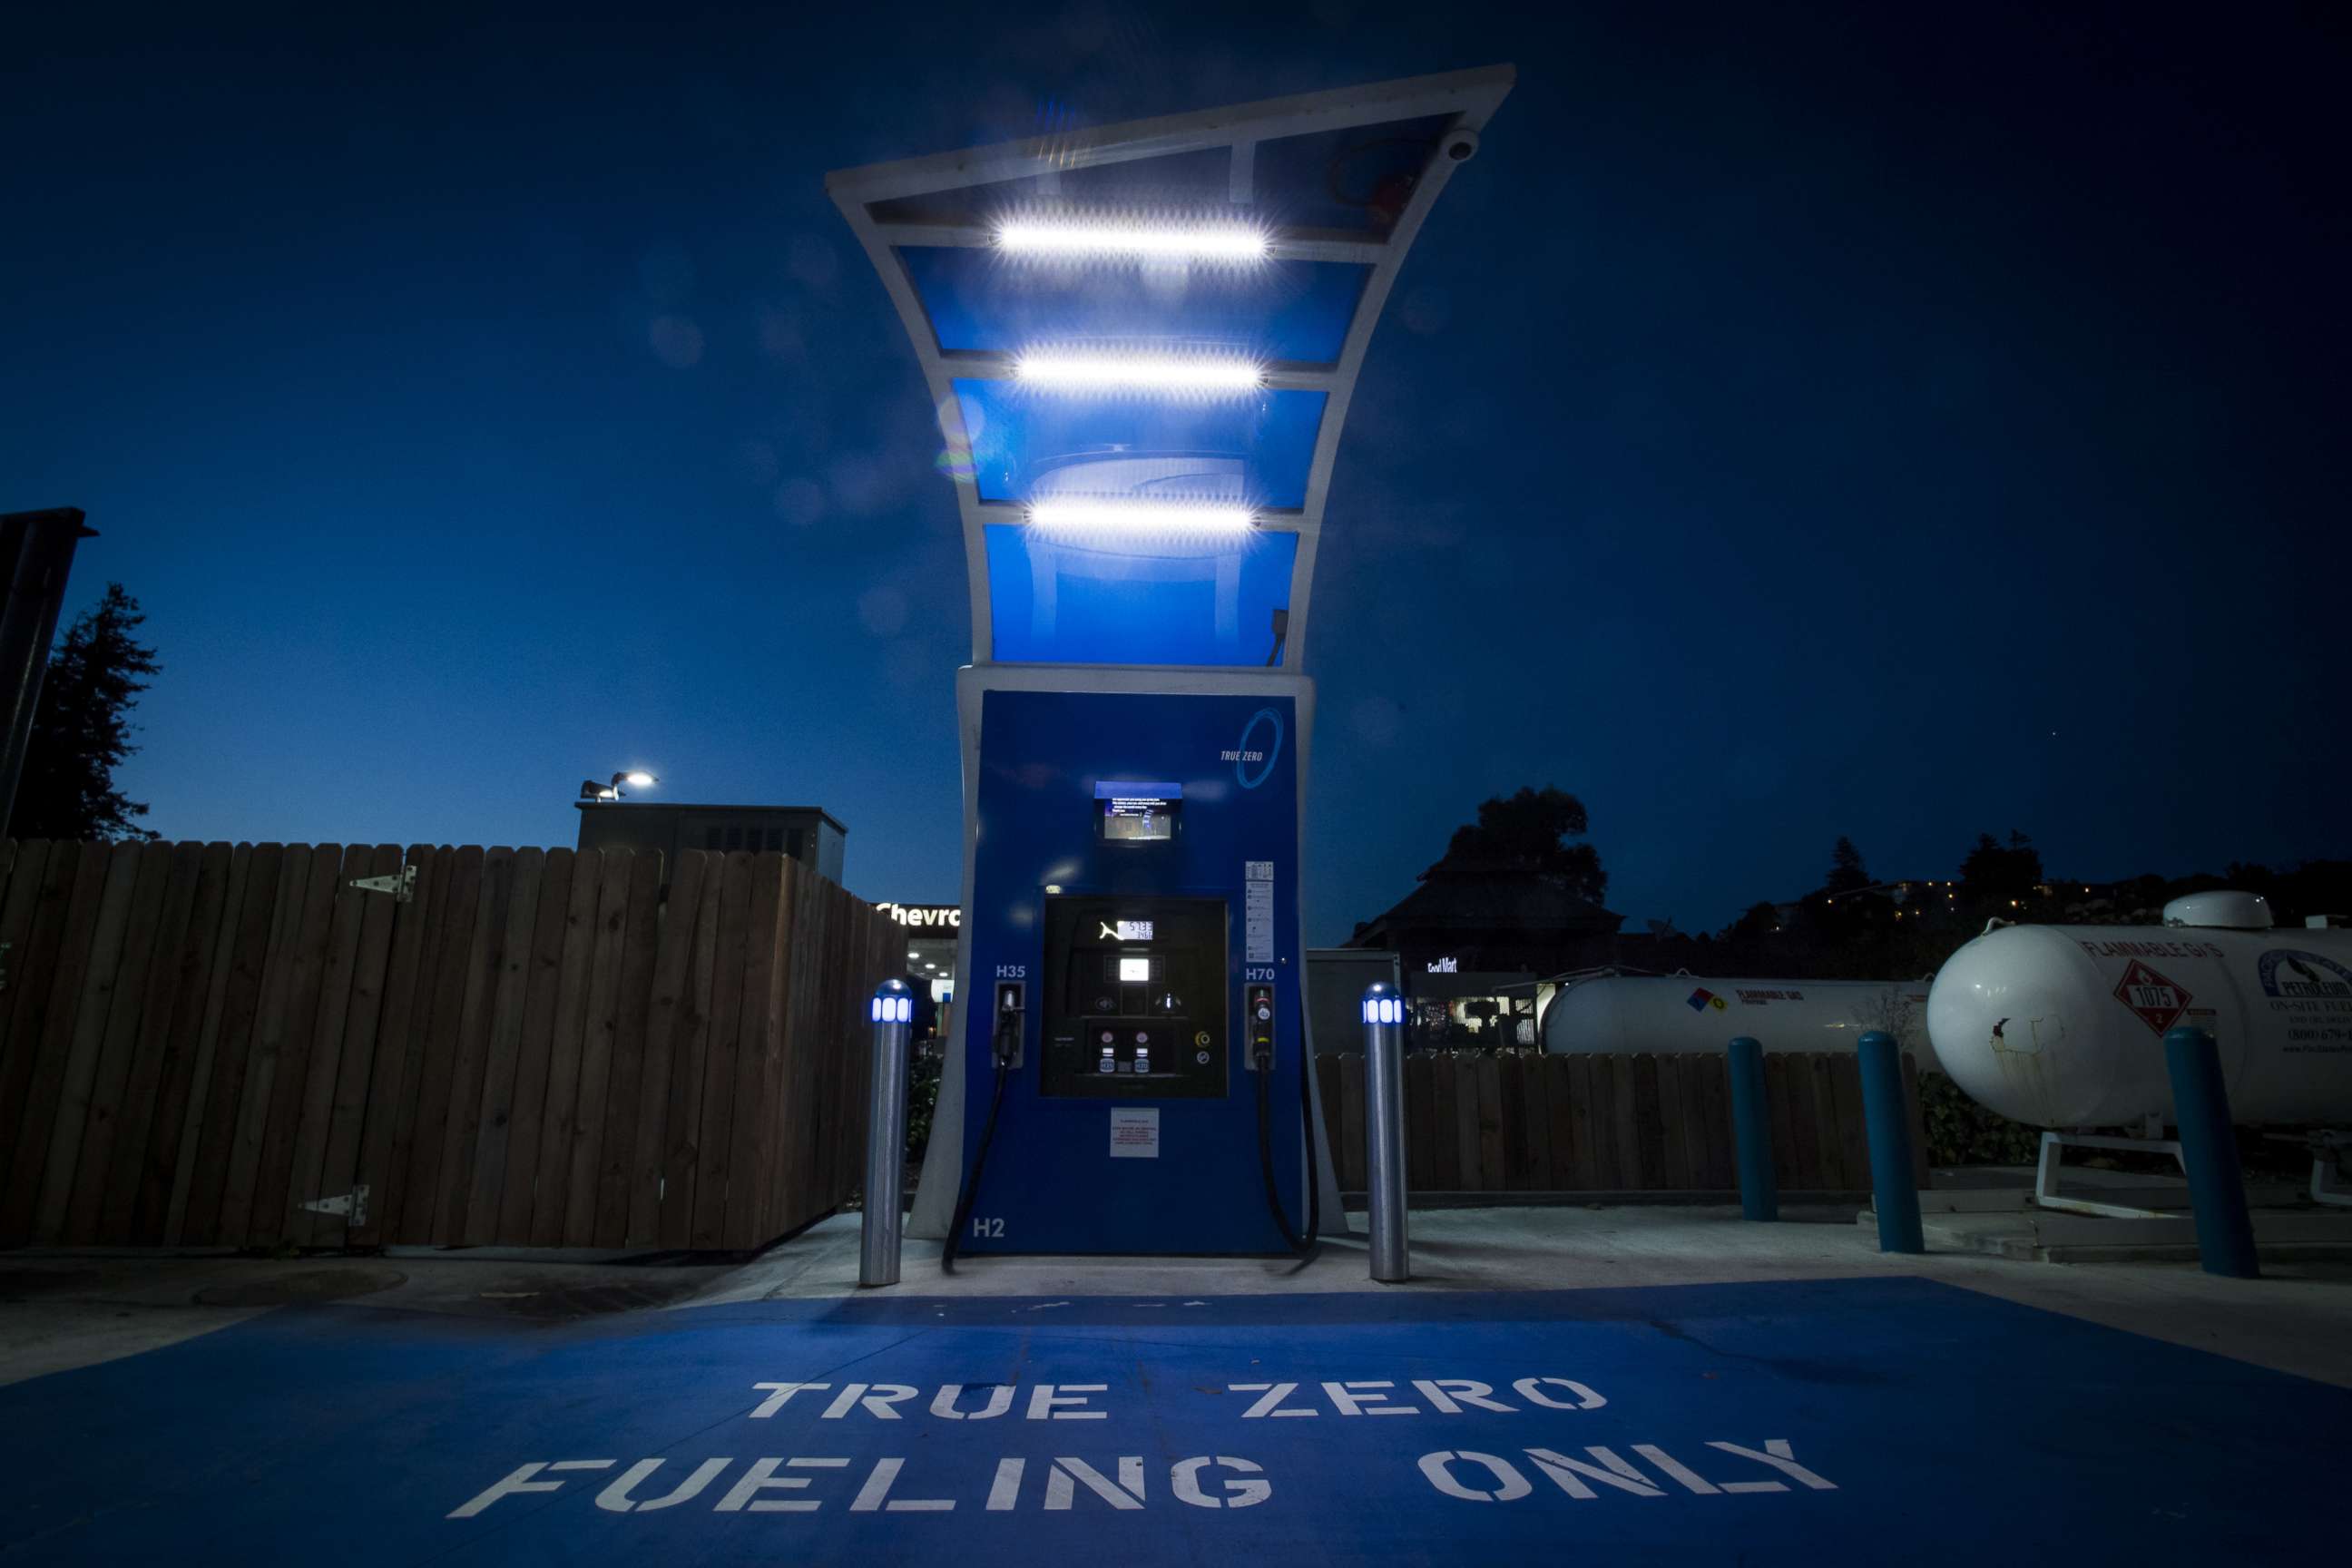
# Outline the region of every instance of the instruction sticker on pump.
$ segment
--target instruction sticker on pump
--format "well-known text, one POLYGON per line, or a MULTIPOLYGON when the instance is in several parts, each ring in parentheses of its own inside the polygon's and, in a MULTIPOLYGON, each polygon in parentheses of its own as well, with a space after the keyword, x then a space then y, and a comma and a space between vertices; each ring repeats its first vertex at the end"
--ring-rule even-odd
POLYGON ((1271 963, 1274 958, 1274 862, 1252 860, 1244 862, 1244 962, 1249 963, 1271 963))
POLYGON ((1160 1109, 1156 1107, 1113 1107, 1109 1112, 1109 1156, 1115 1158, 1158 1158, 1160 1153, 1160 1109))

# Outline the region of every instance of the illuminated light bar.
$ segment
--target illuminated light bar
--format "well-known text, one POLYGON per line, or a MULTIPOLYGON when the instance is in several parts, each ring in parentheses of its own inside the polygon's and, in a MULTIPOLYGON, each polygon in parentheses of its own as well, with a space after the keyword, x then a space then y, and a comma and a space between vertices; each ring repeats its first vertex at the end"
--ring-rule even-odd
POLYGON ((1160 224, 1097 219, 1024 218, 1006 221, 995 230, 997 247, 1009 253, 1043 256, 1131 258, 1152 260, 1263 261, 1269 254, 1269 238, 1262 229, 1234 224, 1194 223, 1160 224))
POLYGON ((1186 393, 1246 392, 1260 389, 1265 380, 1261 367, 1253 362, 1177 355, 1085 355, 1056 353, 1025 353, 1014 363, 1014 376, 1024 384, 1056 390, 1139 390, 1186 393))
POLYGON ((1214 531, 1240 531, 1253 527, 1255 520, 1250 508, 1234 503, 1074 498, 1039 500, 1029 505, 1028 521, 1034 527, 1139 531, 1159 529, 1214 531))

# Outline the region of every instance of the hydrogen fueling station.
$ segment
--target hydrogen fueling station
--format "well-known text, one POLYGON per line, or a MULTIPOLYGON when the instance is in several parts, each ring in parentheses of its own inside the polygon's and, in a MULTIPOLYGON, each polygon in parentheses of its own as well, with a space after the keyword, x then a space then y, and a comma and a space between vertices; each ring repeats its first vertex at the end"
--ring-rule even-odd
MULTIPOLYGON (((1517 79, 1509 65, 1441 73, 843 169, 824 190, 874 268, 933 409, 964 551, 972 646, 953 677, 961 767, 961 899, 936 1107, 911 1206, 905 1203, 911 1032, 919 1010, 898 922, 783 856, 614 860, 534 908, 483 881, 319 873, 305 949, 262 902, 243 906, 212 1005, 181 1009, 205 1053, 257 1018, 277 1031, 228 1104, 293 1103, 278 1072, 291 997, 349 980, 361 954, 423 969, 408 1049, 416 1094, 378 1124, 320 1091, 321 1127, 346 1128, 358 1173, 478 1160, 265 1302, 255 1276, 294 1279, 299 1247, 188 1247, 204 1291, 116 1278, 127 1248, 55 1249, 0 1272, 0 1306, 88 1298, 89 1318, 16 1356, 0 1335, 0 1556, 36 1562, 1028 1563, 1084 1553, 1125 1566, 1260 1556, 1307 1562, 2099 1563, 2308 1555, 2337 1541, 2325 1502, 2352 1458, 2352 937, 2327 916, 2276 929, 2260 898, 2205 893, 2166 906, 2159 925, 2020 924, 1997 917, 1928 976, 1859 981, 1579 972, 1517 1047, 1401 1058, 1410 1014, 1399 984, 1349 969, 1346 1038, 1310 1029, 1305 852, 1316 747, 1309 655, 1318 558, 1351 550, 1351 522, 1327 513, 1357 383, 1399 275, 1451 182, 1502 171, 1475 163, 1517 79), (1929 1170, 1921 1075, 2041 1137, 2041 1164, 1929 1170), (611 1101, 545 1098, 547 1174, 505 1158, 509 1095, 593 1055, 611 1101), (2241 1129, 2291 1142, 2301 1184, 2264 1192, 2258 1222, 2235 1141, 2241 1129), (462 1223, 513 1200, 561 1240, 513 1244, 462 1223), (793 1195, 789 1221, 673 1231, 793 1195), (583 1153, 593 1123, 649 1131, 583 1153)), ((45 1023, 58 1061, 129 1062, 119 1021, 45 1023)), ((366 1224, 369 1184, 322 1200, 286 1188, 349 1240, 366 1224)), ((197 1166, 133 1168, 165 1197, 175 1248, 197 1166)), ((1475 266, 1528 268, 1507 240, 1475 266)))
POLYGON ((1315 687, 1303 671, 1327 499, 1353 390, 1391 285, 1422 226, 1513 83, 1500 66, 1141 122, 1079 137, 914 159, 831 174, 826 186, 888 290, 937 409, 970 572, 974 662, 957 674, 966 829, 957 973, 965 987, 909 1232, 961 1253, 1269 1254, 1301 1251, 1340 1203, 1316 1100, 1303 1003, 1300 826, 1307 806, 1315 687))

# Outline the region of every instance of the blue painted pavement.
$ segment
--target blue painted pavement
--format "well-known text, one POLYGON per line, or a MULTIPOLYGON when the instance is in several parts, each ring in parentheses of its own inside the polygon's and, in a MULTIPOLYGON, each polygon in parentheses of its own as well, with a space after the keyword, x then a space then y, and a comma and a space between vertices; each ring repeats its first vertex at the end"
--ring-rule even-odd
POLYGON ((1029 1563, 1466 1560, 1605 1551, 1622 1560, 1771 1563, 2217 1560, 2254 1542, 2279 1558, 2333 1544, 2319 1518, 2352 1461, 2352 1393, 1927 1281, 1893 1279, 1524 1293, 1117 1300, 856 1299, 650 1313, 556 1329, 341 1306, 287 1309, 169 1349, 0 1389, 0 1555, 9 1562, 627 1563, 957 1561, 1029 1563))

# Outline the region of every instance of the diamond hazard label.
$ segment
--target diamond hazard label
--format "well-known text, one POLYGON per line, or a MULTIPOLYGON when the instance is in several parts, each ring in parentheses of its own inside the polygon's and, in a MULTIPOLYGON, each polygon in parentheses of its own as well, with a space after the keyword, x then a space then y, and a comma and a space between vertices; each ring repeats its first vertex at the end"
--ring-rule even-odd
POLYGON ((2113 994, 2156 1033, 2161 1036, 2184 1012, 2192 999, 2192 994, 2137 959, 2129 964, 2113 994))

